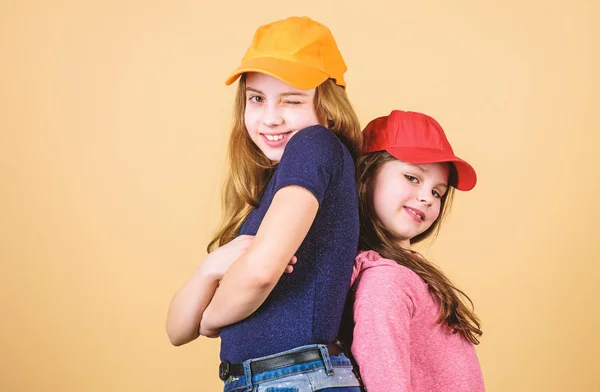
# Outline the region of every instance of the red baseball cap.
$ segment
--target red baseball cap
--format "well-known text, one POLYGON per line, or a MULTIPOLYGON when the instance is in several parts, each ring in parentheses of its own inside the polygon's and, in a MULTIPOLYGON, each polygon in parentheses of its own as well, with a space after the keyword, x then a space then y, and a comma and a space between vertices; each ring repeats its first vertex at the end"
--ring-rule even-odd
POLYGON ((470 164, 456 156, 442 128, 436 120, 422 113, 393 110, 390 115, 374 119, 366 127, 363 132, 363 143, 362 154, 385 150, 397 159, 408 163, 419 164, 443 162, 450 162, 454 164, 458 176, 455 188, 459 190, 466 191, 473 189, 477 181, 476 172, 470 164))

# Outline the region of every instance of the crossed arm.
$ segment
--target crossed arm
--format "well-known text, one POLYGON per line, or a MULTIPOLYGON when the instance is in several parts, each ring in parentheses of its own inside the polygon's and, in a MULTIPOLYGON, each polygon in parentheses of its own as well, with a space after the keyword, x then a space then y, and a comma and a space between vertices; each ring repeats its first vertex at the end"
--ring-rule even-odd
POLYGON ((242 244, 233 244, 228 255, 235 260, 225 272, 219 271, 220 260, 216 257, 206 259, 172 300, 167 319, 167 332, 171 341, 175 345, 185 344, 201 335, 210 336, 217 336, 221 328, 239 321, 249 316, 260 307, 275 286, 307 234, 316 216, 319 205, 317 200, 311 192, 299 186, 292 185, 280 189, 275 195, 254 239, 250 241, 246 250, 242 244))

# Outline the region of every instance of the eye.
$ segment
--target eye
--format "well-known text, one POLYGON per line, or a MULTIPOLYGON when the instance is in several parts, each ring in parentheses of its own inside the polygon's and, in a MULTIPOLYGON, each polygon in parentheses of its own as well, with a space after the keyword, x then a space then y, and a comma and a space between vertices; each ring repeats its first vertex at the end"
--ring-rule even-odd
POLYGON ((294 105, 299 105, 303 102, 298 101, 294 101, 289 100, 287 101, 283 101, 287 104, 294 105))
POLYGON ((260 103, 264 102, 264 98, 260 96, 254 95, 248 98, 249 101, 255 103, 260 103))
POLYGON ((419 182, 417 177, 407 174, 404 175, 404 176, 409 182, 413 183, 417 183, 419 182))
POLYGON ((442 196, 438 191, 434 190, 433 189, 432 193, 435 198, 441 199, 442 196))

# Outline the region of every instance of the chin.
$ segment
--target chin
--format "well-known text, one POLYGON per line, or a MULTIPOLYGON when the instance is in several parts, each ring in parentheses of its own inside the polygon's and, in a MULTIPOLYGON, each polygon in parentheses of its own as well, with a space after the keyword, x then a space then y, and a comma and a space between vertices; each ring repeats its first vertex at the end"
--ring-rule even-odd
POLYGON ((274 162, 278 162, 281 160, 282 154, 272 153, 264 155, 270 160, 274 162))

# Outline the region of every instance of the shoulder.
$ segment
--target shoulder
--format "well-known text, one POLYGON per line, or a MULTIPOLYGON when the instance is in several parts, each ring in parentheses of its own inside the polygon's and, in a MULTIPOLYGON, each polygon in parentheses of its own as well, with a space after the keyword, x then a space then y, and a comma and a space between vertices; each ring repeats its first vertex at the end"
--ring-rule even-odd
POLYGON ((310 126, 299 131, 294 135, 292 137, 285 148, 284 154, 298 150, 302 152, 305 155, 313 155, 317 157, 334 157, 339 154, 341 157, 341 143, 337 137, 332 131, 321 125, 310 126))
POLYGON ((389 314, 384 317, 395 317, 404 312, 411 317, 417 306, 428 293, 427 284, 415 273, 410 269, 399 264, 393 260, 381 257, 376 251, 360 252, 356 258, 355 267, 359 266, 359 270, 353 281, 353 288, 355 292, 355 311, 360 311, 373 317, 379 317, 376 313, 389 314))
POLYGON ((333 184, 337 184, 345 166, 344 154, 341 143, 332 131, 322 126, 312 126, 298 131, 289 141, 286 146, 278 166, 277 173, 277 177, 299 177, 304 178, 319 185, 319 187, 324 189, 333 184))
POLYGON ((288 146, 292 146, 296 143, 310 143, 323 142, 327 143, 336 144, 340 142, 337 137, 332 131, 325 127, 321 125, 313 125, 300 130, 292 137, 288 143, 288 146))
POLYGON ((413 287, 420 287, 425 285, 424 281, 414 272, 410 269, 397 263, 396 261, 382 257, 379 253, 373 250, 359 252, 355 260, 353 279, 358 284, 361 280, 387 282, 393 282, 404 287, 408 286, 413 287))
POLYGON ((338 184, 342 183, 346 184, 354 179, 354 175, 343 175, 347 164, 354 168, 353 163, 345 161, 340 141, 330 130, 322 126, 313 126, 303 129, 294 134, 287 144, 272 180, 274 185, 274 192, 289 185, 298 185, 310 191, 316 197, 320 205, 332 189, 336 189, 340 193, 338 184))

